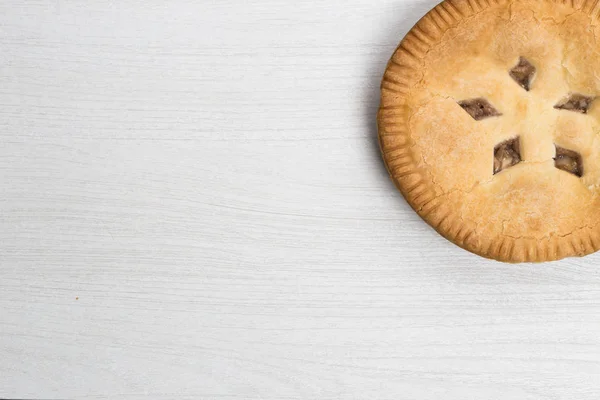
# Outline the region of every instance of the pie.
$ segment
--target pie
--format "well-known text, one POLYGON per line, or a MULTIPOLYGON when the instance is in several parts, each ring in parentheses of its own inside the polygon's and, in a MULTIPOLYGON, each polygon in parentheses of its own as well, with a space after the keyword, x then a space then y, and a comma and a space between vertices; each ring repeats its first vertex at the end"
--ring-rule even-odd
POLYGON ((379 140, 384 160, 393 181, 416 212, 442 235, 459 246, 481 256, 507 262, 538 262, 590 254, 600 249, 600 99, 595 100, 600 93, 600 1, 574 0, 556 2, 547 0, 446 0, 427 13, 406 35, 388 63, 381 86, 381 105, 378 114, 379 140))

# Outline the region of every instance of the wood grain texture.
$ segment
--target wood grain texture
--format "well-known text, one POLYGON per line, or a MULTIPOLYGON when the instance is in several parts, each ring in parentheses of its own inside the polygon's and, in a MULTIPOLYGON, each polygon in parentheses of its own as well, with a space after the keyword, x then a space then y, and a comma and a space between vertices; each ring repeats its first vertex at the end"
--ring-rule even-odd
POLYGON ((590 399, 600 398, 600 255, 541 265, 505 265, 478 258, 445 241, 412 212, 387 177, 379 154, 374 123, 381 77, 387 61, 402 36, 436 1, 390 0, 341 0, 296 2, 223 0, 217 1, 25 1, 2 1, 0 8, 0 397, 120 399, 590 399))

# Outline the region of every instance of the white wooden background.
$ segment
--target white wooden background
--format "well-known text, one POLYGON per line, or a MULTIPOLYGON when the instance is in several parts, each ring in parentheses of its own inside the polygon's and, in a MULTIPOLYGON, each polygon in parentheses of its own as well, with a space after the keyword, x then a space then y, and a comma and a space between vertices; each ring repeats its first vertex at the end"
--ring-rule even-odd
POLYGON ((400 38, 436 0, 258 0, 251 2, 240 0, 0 0, 0 397, 98 399, 499 399, 600 399, 600 255, 541 265, 506 265, 481 259, 447 243, 414 214, 387 178, 378 152, 374 119, 378 101, 378 86, 386 62, 400 38))

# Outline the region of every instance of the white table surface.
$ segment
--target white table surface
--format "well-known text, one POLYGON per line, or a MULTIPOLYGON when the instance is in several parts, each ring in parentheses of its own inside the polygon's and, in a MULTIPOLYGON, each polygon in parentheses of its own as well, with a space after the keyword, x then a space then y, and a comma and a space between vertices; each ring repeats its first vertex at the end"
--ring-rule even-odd
POLYGON ((377 149, 375 123, 379 83, 385 64, 401 37, 436 0, 340 0, 287 2, 282 0, 155 0, 85 1, 3 0, 0 13, 0 397, 122 399, 519 399, 599 399, 600 391, 600 255, 540 265, 506 265, 478 258, 445 241, 415 215, 388 179, 377 149))

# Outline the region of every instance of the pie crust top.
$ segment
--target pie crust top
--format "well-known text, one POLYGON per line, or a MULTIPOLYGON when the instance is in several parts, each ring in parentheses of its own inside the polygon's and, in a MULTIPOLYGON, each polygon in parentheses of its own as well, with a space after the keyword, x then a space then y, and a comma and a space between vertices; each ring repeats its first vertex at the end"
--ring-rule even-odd
POLYGON ((600 1, 500 0, 446 0, 435 7, 417 23, 401 42, 388 64, 381 87, 381 104, 378 116, 379 138, 384 160, 394 182, 417 213, 447 239, 472 252, 485 257, 511 262, 555 260, 570 256, 582 256, 600 249, 600 97, 600 24, 600 1))

